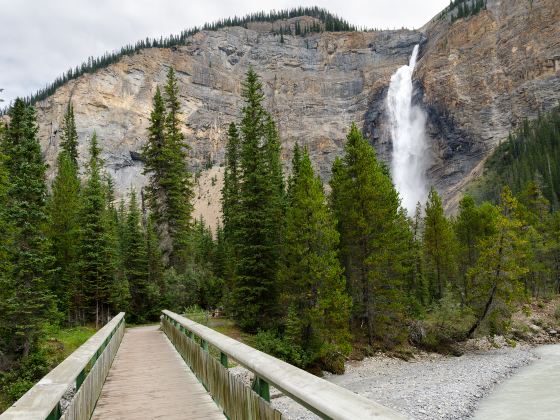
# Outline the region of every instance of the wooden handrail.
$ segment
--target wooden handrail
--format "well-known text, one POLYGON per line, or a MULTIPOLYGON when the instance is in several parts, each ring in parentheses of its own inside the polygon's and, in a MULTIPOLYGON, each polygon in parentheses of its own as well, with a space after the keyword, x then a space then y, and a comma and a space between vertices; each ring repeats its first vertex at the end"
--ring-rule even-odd
POLYGON ((0 416, 0 420, 31 419, 58 419, 60 415, 60 402, 66 392, 75 384, 76 392, 86 377, 86 368, 92 367, 108 345, 115 334, 124 323, 124 313, 121 312, 63 361, 45 376, 0 416))
POLYGON ((406 418, 393 410, 311 374, 305 371, 242 343, 182 316, 165 309, 162 314, 175 324, 184 328, 237 362, 254 373, 256 378, 263 380, 316 414, 324 418, 337 419, 403 419, 406 418))

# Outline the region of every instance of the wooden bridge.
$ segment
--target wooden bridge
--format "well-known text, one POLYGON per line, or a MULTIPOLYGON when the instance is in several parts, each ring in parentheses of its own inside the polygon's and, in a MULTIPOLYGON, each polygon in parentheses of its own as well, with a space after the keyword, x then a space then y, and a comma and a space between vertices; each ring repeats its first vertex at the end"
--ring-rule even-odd
POLYGON ((286 418, 270 404, 270 387, 272 386, 322 418, 333 419, 403 419, 401 415, 386 407, 353 393, 170 311, 162 311, 161 326, 138 327, 125 329, 124 313, 119 314, 71 355, 43 378, 10 408, 0 416, 0 420, 117 419, 258 419, 273 420, 286 418), (243 366, 254 374, 250 386, 228 370, 234 363, 243 366))

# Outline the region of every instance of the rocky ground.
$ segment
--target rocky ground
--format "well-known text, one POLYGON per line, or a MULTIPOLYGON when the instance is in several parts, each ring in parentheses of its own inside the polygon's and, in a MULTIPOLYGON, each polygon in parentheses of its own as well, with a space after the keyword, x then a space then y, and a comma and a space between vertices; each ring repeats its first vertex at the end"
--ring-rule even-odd
MULTIPOLYGON (((559 343, 560 319, 560 298, 547 301, 537 301, 526 305, 513 316, 512 328, 506 339, 501 336, 479 338, 458 344, 456 349, 463 354, 459 357, 416 351, 411 359, 407 361, 380 353, 360 361, 348 361, 344 375, 332 375, 325 372, 325 379, 391 408, 412 419, 465 419, 471 417, 483 397, 492 391, 495 385, 515 373, 517 369, 530 363, 538 357, 533 349, 537 345, 559 343)), ((272 404, 289 419, 314 419, 318 417, 275 390, 271 390, 272 404)), ((251 379, 250 373, 240 367, 231 369, 249 383, 251 379)))
MULTIPOLYGON (((347 366, 346 373, 342 375, 328 375, 326 379, 391 408, 413 419, 460 419, 467 418, 472 414, 481 398, 489 392, 499 382, 513 373, 516 369, 529 363, 536 357, 529 346, 523 345, 515 348, 505 347, 498 349, 470 351, 460 357, 446 356, 435 354, 420 354, 410 361, 392 358, 382 354, 356 362, 350 362, 347 366)), ((280 397, 273 400, 273 405, 291 419, 313 419, 317 417, 286 397, 280 397)))
MULTIPOLYGON (((507 338, 496 336, 492 338, 485 337, 464 342, 457 345, 457 350, 463 354, 459 357, 448 356, 432 353, 417 352, 411 360, 406 361, 380 353, 364 360, 347 362, 345 375, 326 375, 325 379, 389 407, 413 419, 465 419, 472 415, 480 400, 492 390, 494 386, 514 373, 519 368, 530 363, 538 357, 533 350, 535 345, 558 343, 560 338, 560 298, 546 300, 536 300, 523 306, 512 316, 512 326, 507 338)), ((317 417, 286 397, 277 394, 273 405, 291 419, 313 419, 317 417)))

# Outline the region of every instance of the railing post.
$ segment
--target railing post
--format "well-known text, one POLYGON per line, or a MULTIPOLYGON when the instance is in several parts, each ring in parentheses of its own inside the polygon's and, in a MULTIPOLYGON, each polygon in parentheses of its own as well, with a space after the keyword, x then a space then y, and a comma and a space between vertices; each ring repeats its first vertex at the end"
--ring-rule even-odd
POLYGON ((204 351, 208 351, 208 343, 206 341, 201 338, 201 342, 200 344, 202 348, 204 351))
POLYGON ((257 376, 255 376, 255 378, 253 382, 252 388, 260 397, 269 402, 270 402, 270 395, 269 384, 261 378, 257 376))
POLYGON ((227 368, 228 368, 228 357, 226 353, 221 352, 220 355, 220 361, 223 366, 227 368))
POLYGON ((78 375, 76 379, 76 392, 80 388, 86 377, 86 369, 84 368, 78 375))
POLYGON ((47 420, 58 420, 62 416, 62 412, 60 404, 61 403, 57 403, 57 404, 49 415, 46 419, 47 420))

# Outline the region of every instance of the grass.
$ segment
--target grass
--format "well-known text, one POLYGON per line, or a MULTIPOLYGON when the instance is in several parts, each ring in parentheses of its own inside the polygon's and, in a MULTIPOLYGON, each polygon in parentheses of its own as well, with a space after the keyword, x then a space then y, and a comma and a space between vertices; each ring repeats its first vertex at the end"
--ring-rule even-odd
POLYGON ((97 330, 91 326, 77 326, 79 327, 63 328, 51 327, 47 332, 45 339, 42 344, 42 348, 46 351, 49 357, 49 365, 53 368, 72 353, 93 335, 97 330))
POLYGON ((5 373, 4 381, 0 381, 0 413, 7 409, 10 405, 22 395, 36 382, 44 375, 55 367, 72 353, 93 335, 97 330, 91 326, 84 326, 65 328, 50 325, 45 328, 45 335, 40 344, 37 354, 41 356, 34 361, 23 365, 15 371, 5 373))

